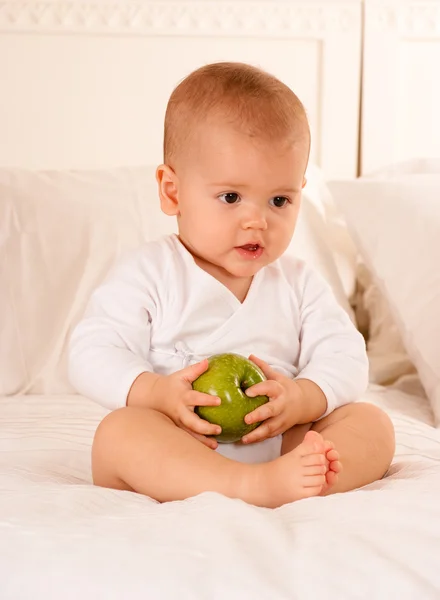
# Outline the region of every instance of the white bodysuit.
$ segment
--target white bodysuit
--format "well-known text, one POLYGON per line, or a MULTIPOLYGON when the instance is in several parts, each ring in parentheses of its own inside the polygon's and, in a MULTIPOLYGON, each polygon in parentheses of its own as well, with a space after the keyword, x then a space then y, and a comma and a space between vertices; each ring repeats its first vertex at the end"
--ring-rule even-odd
MULTIPOLYGON (((334 297, 326 282, 302 262, 287 254, 257 272, 243 304, 219 281, 196 265, 194 259, 174 234, 146 244, 119 263, 92 296, 84 318, 77 326, 71 338, 69 364, 70 380, 78 392, 111 409, 125 406, 128 393, 136 377, 146 370, 167 375, 214 354, 232 352, 248 356, 252 353, 264 360, 277 370, 293 378, 298 377, 310 379, 322 389, 327 399, 327 415, 337 407, 356 400, 365 389, 368 381, 368 364, 364 341, 334 297)), ((247 446, 240 444, 219 444, 218 452, 246 463, 274 459, 280 454, 281 436, 247 446)))

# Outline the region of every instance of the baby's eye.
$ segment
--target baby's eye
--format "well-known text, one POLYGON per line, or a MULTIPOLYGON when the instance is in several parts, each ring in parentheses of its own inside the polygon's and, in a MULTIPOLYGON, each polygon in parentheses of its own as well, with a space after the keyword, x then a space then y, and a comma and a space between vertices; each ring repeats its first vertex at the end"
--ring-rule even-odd
POLYGON ((288 202, 289 204, 289 199, 285 197, 278 196, 273 198, 269 201, 271 205, 276 207, 279 208, 283 208, 288 202))
POLYGON ((228 204, 234 204, 238 202, 239 200, 239 195, 236 193, 230 192, 228 193, 220 194, 219 199, 228 204))

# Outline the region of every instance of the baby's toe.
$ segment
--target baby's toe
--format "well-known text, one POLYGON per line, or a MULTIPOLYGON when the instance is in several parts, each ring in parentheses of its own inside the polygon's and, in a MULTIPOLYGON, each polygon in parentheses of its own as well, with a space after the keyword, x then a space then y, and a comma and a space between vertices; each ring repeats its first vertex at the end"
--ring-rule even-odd
POLYGON ((332 487, 336 484, 338 480, 338 476, 336 473, 329 471, 326 475, 326 481, 324 485, 322 487, 319 495, 324 496, 328 494, 332 487))
POLYGON ((329 462, 335 461, 339 460, 339 454, 336 449, 335 451, 334 449, 326 453, 326 457, 329 462))
POLYGON ((333 442, 328 440, 325 440, 324 443, 325 447, 325 451, 326 453, 331 450, 334 449, 335 446, 333 442))
POLYGON ((326 481, 327 488, 329 488, 335 485, 338 479, 338 474, 332 471, 328 471, 325 477, 326 481))
POLYGON ((301 456, 305 456, 308 454, 320 453, 324 453, 325 447, 324 440, 322 436, 317 432, 312 430, 307 432, 302 443, 300 444, 301 450, 301 456))
POLYGON ((340 473, 342 469, 342 465, 340 461, 333 461, 329 463, 329 470, 335 473, 340 473))

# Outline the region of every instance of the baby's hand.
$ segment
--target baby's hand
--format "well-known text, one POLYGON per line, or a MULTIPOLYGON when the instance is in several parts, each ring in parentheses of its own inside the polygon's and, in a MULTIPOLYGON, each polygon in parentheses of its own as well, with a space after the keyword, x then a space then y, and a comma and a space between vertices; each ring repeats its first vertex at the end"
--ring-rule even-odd
POLYGON ((283 433, 298 423, 301 414, 303 398, 302 390, 295 381, 279 373, 262 360, 252 355, 248 358, 259 366, 267 378, 267 380, 249 387, 245 393, 250 397, 265 395, 269 397, 269 401, 245 416, 245 423, 250 424, 263 421, 256 429, 242 438, 242 442, 246 444, 259 442, 283 433))
POLYGON ((208 367, 208 360, 206 359, 200 362, 167 376, 162 376, 156 381, 153 392, 157 400, 155 408, 170 418, 175 424, 189 433, 210 448, 216 449, 218 445, 217 440, 205 436, 221 434, 221 427, 200 418, 194 411, 195 406, 218 406, 221 402, 220 398, 193 390, 192 384, 208 367))

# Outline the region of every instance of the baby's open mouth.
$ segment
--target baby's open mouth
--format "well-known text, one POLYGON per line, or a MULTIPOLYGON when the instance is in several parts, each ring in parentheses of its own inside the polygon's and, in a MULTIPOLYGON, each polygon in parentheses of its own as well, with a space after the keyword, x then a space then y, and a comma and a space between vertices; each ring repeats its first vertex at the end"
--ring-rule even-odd
POLYGON ((257 251, 260 247, 259 244, 247 244, 239 247, 242 248, 242 249, 253 252, 257 251))
POLYGON ((236 249, 241 257, 245 259, 249 259, 254 260, 259 258, 262 256, 264 249, 260 244, 256 243, 250 243, 237 247, 236 249))

